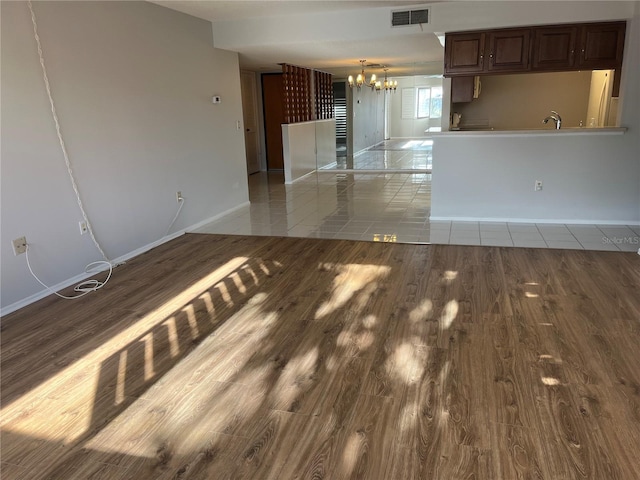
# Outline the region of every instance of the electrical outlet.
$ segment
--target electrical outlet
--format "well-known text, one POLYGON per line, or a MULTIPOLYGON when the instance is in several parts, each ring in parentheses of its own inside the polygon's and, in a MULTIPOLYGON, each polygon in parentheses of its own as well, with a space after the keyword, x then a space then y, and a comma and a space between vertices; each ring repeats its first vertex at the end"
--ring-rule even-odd
POLYGON ((184 199, 182 195, 181 191, 177 191, 176 194, 176 198, 178 203, 182 202, 184 199))
POLYGON ((14 253, 17 256, 25 253, 27 248, 27 244, 26 237, 21 237, 13 240, 12 242, 14 253))
POLYGON ((536 180, 534 186, 534 191, 541 191, 543 188, 543 182, 538 180, 536 180))
POLYGON ((79 222, 79 226, 80 234, 82 235, 86 234, 88 231, 87 223, 85 221, 81 221, 79 222))

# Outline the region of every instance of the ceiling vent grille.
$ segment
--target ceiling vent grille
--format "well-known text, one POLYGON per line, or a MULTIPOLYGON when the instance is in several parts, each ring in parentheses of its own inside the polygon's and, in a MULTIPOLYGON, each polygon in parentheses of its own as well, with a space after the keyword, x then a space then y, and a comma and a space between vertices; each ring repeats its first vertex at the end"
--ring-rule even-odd
POLYGON ((392 17, 391 22, 393 27, 400 26, 406 26, 411 25, 424 24, 429 23, 429 9, 421 9, 419 10, 396 11, 392 12, 392 17))

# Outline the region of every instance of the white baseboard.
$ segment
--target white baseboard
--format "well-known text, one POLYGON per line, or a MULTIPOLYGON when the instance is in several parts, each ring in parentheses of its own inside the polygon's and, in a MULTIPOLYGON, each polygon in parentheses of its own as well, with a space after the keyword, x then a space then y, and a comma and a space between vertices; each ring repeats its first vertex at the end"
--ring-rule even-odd
MULTIPOLYGON (((204 220, 184 229, 178 231, 111 260, 113 265, 116 266, 152 249, 209 223, 250 204, 250 202, 245 202, 241 204, 204 220)), ((0 317, 4 316, 16 311, 52 294, 50 290, 45 289, 19 301, 0 309, 0 317)), ((96 275, 96 273, 107 270, 107 268, 95 271, 90 274, 86 273, 80 274, 51 286, 50 289, 56 292, 77 284, 96 275)))
POLYGON ((299 181, 319 171, 315 169, 301 176, 296 178, 291 181, 287 182, 288 181, 283 182, 287 185, 291 185, 294 184, 299 181))
POLYGON ((333 162, 330 163, 318 169, 319 172, 325 170, 335 170, 337 167, 337 161, 333 162))
POLYGON ((431 174, 433 170, 429 169, 336 169, 332 170, 318 170, 318 173, 343 174, 343 173, 356 174, 391 174, 395 173, 402 174, 431 174))
POLYGON ((580 225, 629 225, 634 226, 639 225, 638 220, 621 221, 617 221, 596 219, 592 220, 578 219, 573 219, 523 218, 486 217, 465 217, 443 216, 431 216, 429 220, 434 221, 476 222, 517 223, 561 224, 580 225))
POLYGON ((376 143, 358 151, 353 154, 353 157, 355 157, 363 154, 380 145, 384 143, 384 140, 381 141, 376 143))
POLYGON ((187 233, 192 232, 197 229, 207 224, 217 220, 225 216, 234 212, 250 205, 249 200, 220 213, 201 221, 191 226, 184 229, 181 233, 187 233))

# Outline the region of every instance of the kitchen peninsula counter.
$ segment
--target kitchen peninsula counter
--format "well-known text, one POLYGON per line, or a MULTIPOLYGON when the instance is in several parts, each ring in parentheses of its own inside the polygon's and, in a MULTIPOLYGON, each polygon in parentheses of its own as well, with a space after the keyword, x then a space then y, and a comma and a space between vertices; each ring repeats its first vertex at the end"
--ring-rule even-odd
POLYGON ((431 220, 586 224, 637 224, 640 210, 640 164, 637 159, 640 134, 637 130, 620 127, 609 128, 578 128, 515 130, 464 130, 432 133, 433 149, 431 220), (534 186, 543 181, 544 187, 540 190, 534 186))
POLYGON ((466 129, 462 127, 459 129, 441 132, 429 132, 429 135, 435 138, 442 136, 451 137, 455 136, 468 137, 519 137, 524 136, 528 137, 535 136, 558 136, 581 135, 621 135, 627 132, 627 127, 621 127, 584 128, 576 127, 557 129, 524 129, 502 130, 486 128, 481 129, 475 128, 466 129))

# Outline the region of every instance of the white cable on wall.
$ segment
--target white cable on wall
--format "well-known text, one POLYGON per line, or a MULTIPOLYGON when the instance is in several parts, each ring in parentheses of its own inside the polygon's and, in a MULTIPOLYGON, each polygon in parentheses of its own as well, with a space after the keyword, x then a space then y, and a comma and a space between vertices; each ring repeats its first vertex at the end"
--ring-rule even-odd
POLYGON ((109 259, 97 240, 86 212, 83 205, 77 184, 74 177, 65 143, 61 131, 60 125, 52 95, 44 59, 40 38, 38 32, 36 19, 31 0, 27 0, 27 4, 31 14, 34 36, 36 43, 45 86, 51 108, 52 117, 54 121, 57 135, 63 155, 67 171, 83 218, 87 226, 87 229, 94 244, 105 260, 91 263, 85 269, 85 273, 91 273, 91 268, 100 265, 107 265, 109 272, 105 280, 101 282, 97 280, 93 279, 82 282, 74 287, 74 291, 79 292, 76 296, 70 297, 57 293, 39 279, 33 271, 29 259, 29 245, 27 244, 25 255, 28 268, 33 277, 42 285, 60 298, 72 300, 83 297, 85 295, 101 288, 107 283, 111 276, 113 268, 112 262, 109 259))
MULTIPOLYGON (((52 117, 55 124, 56 131, 70 181, 76 196, 77 202, 88 231, 94 244, 105 260, 91 263, 85 267, 85 273, 98 273, 100 265, 106 265, 109 273, 103 282, 93 279, 83 281, 74 287, 74 291, 80 294, 71 297, 60 294, 56 292, 38 278, 31 266, 29 258, 29 245, 27 244, 25 255, 28 268, 33 277, 44 287, 61 298, 71 300, 80 298, 87 294, 102 288, 111 278, 114 266, 97 240, 84 207, 78 187, 74 176, 66 147, 61 131, 60 125, 51 91, 38 30, 37 23, 31 0, 27 0, 27 4, 31 14, 34 36, 37 46, 39 58, 45 86, 51 108, 52 117)), ((167 236, 179 215, 184 203, 184 199, 180 197, 177 211, 165 234, 167 236)))
POLYGON ((63 155, 68 174, 74 191, 76 195, 77 202, 91 238, 95 246, 99 250, 105 261, 111 264, 109 259, 97 240, 94 233, 90 222, 82 202, 78 187, 75 180, 71 166, 65 143, 63 139, 55 105, 53 100, 48 77, 45 65, 42 48, 37 29, 37 24, 31 0, 28 0, 27 4, 31 14, 31 18, 33 26, 34 36, 37 46, 44 81, 58 138, 63 155))
POLYGON ((180 197, 179 201, 179 205, 175 215, 172 220, 164 235, 165 236, 167 236, 170 232, 179 215, 184 204, 184 198, 180 197))

